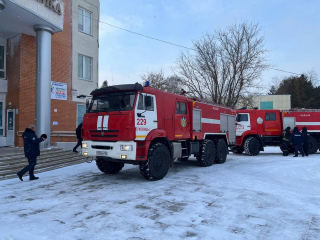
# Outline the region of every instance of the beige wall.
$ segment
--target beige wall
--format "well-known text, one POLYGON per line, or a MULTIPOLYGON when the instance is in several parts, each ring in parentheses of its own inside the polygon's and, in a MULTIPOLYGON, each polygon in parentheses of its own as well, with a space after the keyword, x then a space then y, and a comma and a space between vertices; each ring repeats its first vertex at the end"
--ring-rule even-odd
POLYGON ((72 0, 73 16, 73 56, 72 87, 73 93, 72 100, 78 102, 85 102, 85 98, 84 100, 78 99, 76 95, 89 95, 92 91, 98 87, 99 55, 99 25, 100 13, 100 4, 99 0, 72 0), (78 54, 79 54, 93 58, 92 67, 92 81, 90 81, 78 78, 78 54), (78 30, 78 9, 79 7, 88 11, 92 13, 92 35, 89 35, 78 30))
POLYGON ((265 96, 258 96, 254 97, 254 102, 256 108, 257 106, 260 110, 260 103, 263 102, 273 102, 273 109, 285 110, 291 108, 291 95, 269 95, 265 96))
POLYGON ((273 109, 284 110, 290 109, 291 107, 291 95, 264 95, 262 96, 253 96, 251 100, 249 101, 244 100, 239 102, 237 105, 238 110, 239 109, 243 107, 253 108, 257 108, 260 109, 260 103, 263 102, 273 102, 273 109))

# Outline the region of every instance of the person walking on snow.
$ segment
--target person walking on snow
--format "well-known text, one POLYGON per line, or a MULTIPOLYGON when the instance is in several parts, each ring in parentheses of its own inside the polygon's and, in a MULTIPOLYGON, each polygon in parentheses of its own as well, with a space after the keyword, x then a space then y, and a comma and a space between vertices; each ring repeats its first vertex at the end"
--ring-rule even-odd
POLYGON ((303 149, 306 156, 310 155, 308 154, 309 146, 309 140, 310 136, 309 132, 308 132, 306 127, 303 127, 302 129, 303 145, 303 149))
POLYGON ((83 139, 81 135, 82 123, 80 123, 76 129, 76 136, 78 140, 78 141, 77 145, 73 148, 73 152, 79 153, 78 152, 77 150, 76 150, 80 145, 82 149, 82 141, 83 139))
POLYGON ((22 182, 23 180, 23 176, 28 170, 29 172, 29 180, 36 180, 40 178, 34 176, 34 169, 37 163, 37 157, 40 156, 40 151, 39 144, 47 139, 47 135, 46 134, 42 134, 40 138, 37 137, 35 133, 36 129, 34 125, 30 125, 29 128, 26 128, 25 131, 22 136, 24 143, 24 149, 25 157, 28 159, 29 165, 27 166, 17 173, 17 175, 22 182))
POLYGON ((303 147, 302 148, 303 141, 302 134, 299 132, 298 127, 294 127, 293 133, 291 135, 291 141, 295 148, 295 156, 293 157, 298 157, 298 151, 300 151, 300 152, 304 158, 304 154, 303 147))

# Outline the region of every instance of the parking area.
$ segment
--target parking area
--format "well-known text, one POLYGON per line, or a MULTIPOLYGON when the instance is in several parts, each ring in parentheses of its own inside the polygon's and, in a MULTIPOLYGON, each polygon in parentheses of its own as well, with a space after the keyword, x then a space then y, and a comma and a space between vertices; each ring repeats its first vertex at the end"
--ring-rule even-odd
POLYGON ((106 175, 97 169, 94 162, 81 164, 38 174, 39 180, 21 182, 17 179, 1 181, 0 234, 0 239, 32 239, 35 235, 39 239, 320 239, 320 154, 303 158, 283 157, 277 148, 267 148, 267 152, 262 152, 259 156, 253 157, 242 155, 229 154, 226 163, 205 168, 198 167, 194 158, 186 162, 176 162, 165 178, 155 182, 147 181, 140 176, 137 166, 128 165, 117 175, 106 175))

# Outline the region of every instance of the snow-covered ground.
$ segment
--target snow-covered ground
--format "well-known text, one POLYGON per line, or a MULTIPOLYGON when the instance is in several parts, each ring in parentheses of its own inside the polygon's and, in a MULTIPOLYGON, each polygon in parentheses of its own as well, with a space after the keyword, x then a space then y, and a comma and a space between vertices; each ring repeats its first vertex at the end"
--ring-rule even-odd
POLYGON ((97 169, 94 162, 90 164, 82 164, 39 174, 40 180, 30 182, 26 177, 24 182, 14 179, 0 182, 0 239, 126 239, 291 239, 320 239, 320 154, 303 158, 283 157, 277 148, 269 148, 258 156, 252 157, 230 154, 226 163, 205 168, 198 167, 195 161, 178 162, 163 180, 154 182, 147 181, 141 178, 137 166, 128 165, 117 175, 106 175, 97 169))

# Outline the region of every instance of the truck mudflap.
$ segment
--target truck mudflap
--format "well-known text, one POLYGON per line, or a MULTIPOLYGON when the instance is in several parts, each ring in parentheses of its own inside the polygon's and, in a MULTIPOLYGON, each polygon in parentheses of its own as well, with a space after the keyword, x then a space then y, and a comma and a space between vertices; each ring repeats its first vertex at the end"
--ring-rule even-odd
POLYGON ((82 144, 82 155, 88 157, 106 157, 114 159, 125 160, 136 160, 137 144, 136 142, 132 141, 125 141, 109 142, 87 141, 83 141, 82 144))

